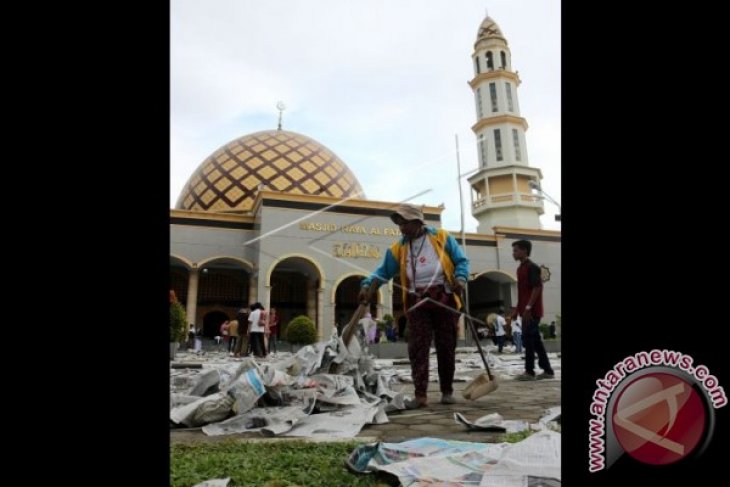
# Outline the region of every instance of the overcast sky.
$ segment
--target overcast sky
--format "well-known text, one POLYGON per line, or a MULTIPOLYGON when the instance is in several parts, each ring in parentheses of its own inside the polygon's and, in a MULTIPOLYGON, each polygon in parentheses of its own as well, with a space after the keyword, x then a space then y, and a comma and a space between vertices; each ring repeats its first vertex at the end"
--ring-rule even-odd
MULTIPOLYGON (((522 79, 518 92, 521 114, 528 121, 527 148, 530 165, 542 169, 544 191, 561 202, 560 0, 171 0, 171 159, 170 204, 173 208, 186 181, 202 161, 221 146, 247 133, 276 128, 278 99, 286 103, 282 128, 309 136, 329 148, 347 164, 359 180, 369 200, 399 201, 423 191, 431 190, 410 202, 446 206, 441 218, 445 229, 460 230, 460 216, 454 134, 459 136, 462 173, 478 167, 475 136, 470 127, 477 121, 473 93, 467 82, 474 77, 471 53, 486 6, 507 39, 512 55, 512 67, 522 79)), ((477 222, 471 215, 468 183, 463 179, 466 231, 475 231, 477 222)), ((545 229, 560 229, 560 223, 553 220, 557 207, 546 200, 542 222, 545 229)))

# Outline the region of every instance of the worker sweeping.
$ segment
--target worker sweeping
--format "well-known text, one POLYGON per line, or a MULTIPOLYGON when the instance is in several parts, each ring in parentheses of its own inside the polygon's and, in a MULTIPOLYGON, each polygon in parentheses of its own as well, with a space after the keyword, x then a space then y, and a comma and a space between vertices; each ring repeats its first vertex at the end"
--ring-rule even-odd
POLYGON ((441 391, 441 403, 454 404, 453 385, 458 318, 461 305, 460 293, 465 288, 469 273, 469 262, 458 243, 447 231, 425 225, 423 211, 411 204, 400 204, 391 215, 392 221, 399 226, 402 236, 387 250, 379 267, 367 278, 362 281, 359 299, 361 303, 369 302, 372 294, 379 284, 386 283, 396 275, 400 275, 400 287, 409 328, 408 352, 415 389, 415 398, 405 402, 408 409, 422 408, 428 404, 427 391, 429 376, 429 351, 432 338, 435 342, 438 364, 439 384, 441 391), (374 279, 378 284, 370 286, 374 279))

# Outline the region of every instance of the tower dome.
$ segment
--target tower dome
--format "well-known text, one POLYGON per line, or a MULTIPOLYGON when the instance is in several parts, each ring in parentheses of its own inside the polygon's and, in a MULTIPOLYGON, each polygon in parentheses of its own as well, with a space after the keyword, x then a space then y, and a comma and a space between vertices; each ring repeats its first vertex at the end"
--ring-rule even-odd
POLYGON ((344 162, 325 146, 304 135, 284 130, 268 130, 245 135, 230 142, 217 150, 203 161, 184 186, 176 205, 177 209, 219 212, 250 212, 259 189, 275 190, 293 194, 322 195, 340 198, 350 196, 364 197, 360 183, 344 162))
POLYGON ((498 25, 491 17, 487 16, 482 22, 479 27, 475 47, 480 43, 507 47, 507 41, 498 25))

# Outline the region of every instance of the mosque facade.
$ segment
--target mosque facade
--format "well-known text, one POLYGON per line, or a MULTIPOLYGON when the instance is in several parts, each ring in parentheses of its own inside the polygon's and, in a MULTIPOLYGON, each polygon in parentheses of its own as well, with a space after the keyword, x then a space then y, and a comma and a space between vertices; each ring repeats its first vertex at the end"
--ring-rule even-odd
MULTIPOLYGON (((337 323, 346 323, 356 308, 360 280, 378 266, 386 250, 401 233, 388 217, 400 202, 368 200, 356 176, 334 152, 308 136, 279 128, 245 135, 221 147, 203 161, 185 185, 170 216, 170 285, 186 308, 188 322, 202 328, 205 335, 214 337, 222 320, 232 319, 239 307, 260 301, 266 309, 276 308, 284 324, 299 315, 307 315, 316 323, 318 336, 329 337, 337 323)), ((525 238, 533 242, 532 259, 543 267, 545 318, 547 324, 560 314, 561 232, 542 229, 539 218, 544 212, 539 189, 541 169, 529 166, 526 138, 527 123, 520 113, 517 89, 521 80, 513 70, 509 46, 498 25, 488 16, 480 25, 472 56, 475 76, 469 83, 474 93, 477 122, 471 127, 477 139, 479 167, 469 178, 471 211, 478 222, 477 232, 465 234, 465 249, 471 263, 469 287, 472 314, 478 317, 516 304, 516 263, 512 258, 512 241, 525 238)), ((391 282, 382 286, 372 302, 372 311, 378 318, 390 313, 397 319, 404 312, 400 294, 391 282)), ((443 207, 423 206, 426 223, 440 228, 443 207)), ((459 231, 451 233, 461 242, 459 231)))

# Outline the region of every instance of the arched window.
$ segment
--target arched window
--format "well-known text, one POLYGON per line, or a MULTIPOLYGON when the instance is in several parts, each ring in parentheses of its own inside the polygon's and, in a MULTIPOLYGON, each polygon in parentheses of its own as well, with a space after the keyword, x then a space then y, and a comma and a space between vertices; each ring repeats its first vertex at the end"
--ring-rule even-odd
POLYGON ((502 161, 503 159, 502 148, 501 138, 501 134, 500 129, 495 129, 494 132, 495 146, 496 160, 498 161, 502 161))
POLYGON ((494 70, 493 60, 493 56, 491 51, 487 51, 486 56, 486 66, 487 70, 492 71, 494 70))
POLYGON ((506 55, 504 51, 502 51, 500 52, 501 62, 501 67, 505 69, 507 68, 506 63, 506 55))
POLYGON ((475 61, 476 63, 476 70, 477 74, 480 74, 480 62, 479 57, 476 57, 475 61))

